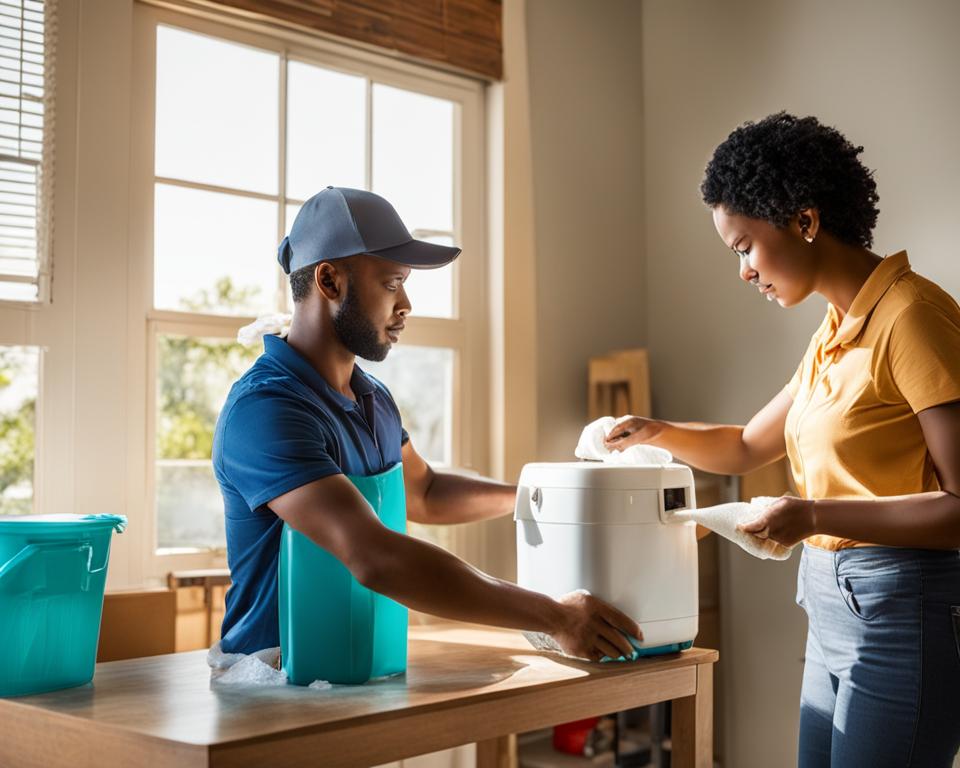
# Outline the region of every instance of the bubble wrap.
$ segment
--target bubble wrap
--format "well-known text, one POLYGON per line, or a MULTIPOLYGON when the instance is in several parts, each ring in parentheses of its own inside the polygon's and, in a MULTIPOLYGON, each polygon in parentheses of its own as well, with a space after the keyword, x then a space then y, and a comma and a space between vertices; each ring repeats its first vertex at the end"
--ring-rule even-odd
MULTIPOLYGON (((210 667, 213 681, 219 685, 279 686, 288 684, 287 674, 280 667, 280 647, 262 649, 251 654, 223 652, 219 640, 207 652, 207 662, 210 667)), ((313 690, 327 690, 332 688, 332 684, 323 680, 315 680, 306 687, 313 690)))

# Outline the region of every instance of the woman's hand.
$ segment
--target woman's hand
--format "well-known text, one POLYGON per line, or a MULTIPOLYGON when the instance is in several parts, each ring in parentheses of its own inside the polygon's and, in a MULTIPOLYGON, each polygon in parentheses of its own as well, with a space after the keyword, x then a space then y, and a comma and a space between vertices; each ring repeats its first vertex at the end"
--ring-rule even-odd
POLYGON ((784 495, 769 506, 754 521, 737 526, 740 530, 763 539, 770 539, 786 547, 791 547, 806 538, 816 533, 816 521, 814 501, 784 495))
POLYGON ((659 423, 654 420, 643 417, 627 416, 619 420, 604 440, 606 448, 612 451, 621 451, 634 445, 649 443, 659 430, 659 423))

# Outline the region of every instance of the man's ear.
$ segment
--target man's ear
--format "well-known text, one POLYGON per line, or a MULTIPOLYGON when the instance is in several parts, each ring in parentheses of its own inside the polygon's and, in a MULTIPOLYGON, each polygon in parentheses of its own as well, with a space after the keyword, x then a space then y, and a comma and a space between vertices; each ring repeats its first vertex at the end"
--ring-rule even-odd
POLYGON ((808 208, 800 210, 794 219, 793 226, 799 236, 807 242, 812 244, 818 235, 820 226, 820 218, 818 209, 814 208, 808 208))
POLYGON ((338 301, 342 299, 346 289, 346 276, 345 271, 337 269, 335 265, 329 262, 322 262, 317 265, 314 275, 314 281, 321 295, 330 301, 338 301))

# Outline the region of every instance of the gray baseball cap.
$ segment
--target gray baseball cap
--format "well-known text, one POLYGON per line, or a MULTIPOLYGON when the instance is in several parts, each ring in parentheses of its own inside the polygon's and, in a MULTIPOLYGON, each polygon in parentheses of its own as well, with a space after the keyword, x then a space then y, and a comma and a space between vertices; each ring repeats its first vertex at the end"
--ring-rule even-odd
POLYGON ((461 248, 424 242, 413 238, 390 203, 382 197, 368 191, 330 186, 307 200, 297 214, 289 235, 283 239, 278 250, 278 260, 286 274, 323 261, 330 261, 360 254, 370 254, 418 269, 438 268, 450 263, 460 254, 461 248))

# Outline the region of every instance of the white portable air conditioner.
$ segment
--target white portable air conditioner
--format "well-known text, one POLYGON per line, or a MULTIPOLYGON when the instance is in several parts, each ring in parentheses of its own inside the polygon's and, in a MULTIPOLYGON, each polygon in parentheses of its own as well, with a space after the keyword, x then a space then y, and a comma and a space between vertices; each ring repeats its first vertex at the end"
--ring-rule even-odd
POLYGON ((622 610, 638 622, 644 635, 643 642, 633 641, 639 656, 673 652, 691 647, 698 630, 698 569, 696 527, 694 522, 667 522, 667 511, 695 508, 694 480, 690 468, 679 464, 632 466, 585 461, 566 463, 531 463, 522 468, 515 511, 519 586, 555 597, 582 588, 622 610))

